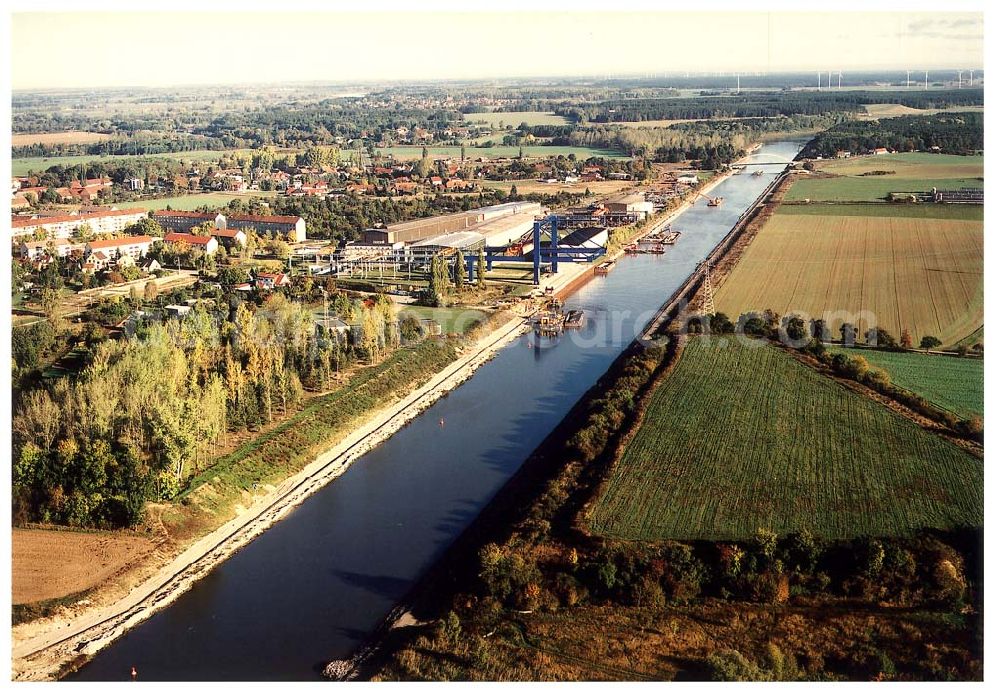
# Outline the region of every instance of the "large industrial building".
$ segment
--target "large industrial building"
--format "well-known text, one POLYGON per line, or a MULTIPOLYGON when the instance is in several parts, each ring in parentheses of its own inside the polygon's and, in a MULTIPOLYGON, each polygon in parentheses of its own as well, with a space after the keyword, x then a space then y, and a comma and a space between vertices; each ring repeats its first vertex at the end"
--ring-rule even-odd
POLYGON ((614 198, 608 199, 604 204, 609 213, 616 214, 636 214, 639 220, 645 219, 653 213, 653 203, 646 201, 644 193, 633 193, 631 194, 624 194, 614 198))
POLYGON ((515 214, 496 218, 476 226, 474 230, 485 237, 486 247, 505 247, 514 243, 532 231, 535 220, 535 213, 521 212, 515 214))
POLYGON ((451 214, 392 224, 383 229, 369 229, 364 232, 362 242, 368 244, 391 244, 399 242, 410 244, 440 235, 462 231, 478 230, 479 225, 501 219, 524 215, 536 216, 542 213, 541 204, 532 202, 512 202, 451 214))
POLYGON ((450 253, 460 251, 465 254, 476 253, 486 245, 486 238, 480 233, 473 231, 459 231, 440 235, 416 242, 409 246, 407 250, 410 258, 415 261, 429 261, 432 257, 441 253, 450 253))

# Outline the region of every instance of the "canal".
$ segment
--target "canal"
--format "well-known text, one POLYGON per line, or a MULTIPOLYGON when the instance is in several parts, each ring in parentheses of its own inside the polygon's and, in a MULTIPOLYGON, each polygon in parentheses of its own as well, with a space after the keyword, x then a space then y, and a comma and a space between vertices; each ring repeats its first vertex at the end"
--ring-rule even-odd
MULTIPOLYGON (((702 199, 671 225, 683 233, 664 255, 624 256, 608 276, 592 279, 566 301, 567 308, 582 308, 588 317, 583 329, 543 342, 530 333, 503 349, 469 379, 380 446, 354 462, 349 469, 163 609, 95 655, 71 680, 127 680, 134 665, 141 680, 307 680, 320 678, 320 670, 329 660, 347 658, 470 522, 643 327, 656 310, 718 242, 782 167, 762 164, 765 176, 752 176, 753 162, 745 172, 721 183, 712 194, 724 197, 723 206, 709 209, 702 199)), ((802 143, 782 142, 765 145, 753 158, 768 162, 792 159, 802 143)))

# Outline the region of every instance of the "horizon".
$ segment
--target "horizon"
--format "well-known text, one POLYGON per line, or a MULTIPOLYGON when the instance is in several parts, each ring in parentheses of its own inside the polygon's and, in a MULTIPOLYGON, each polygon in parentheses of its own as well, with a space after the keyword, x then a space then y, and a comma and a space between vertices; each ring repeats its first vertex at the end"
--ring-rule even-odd
POLYGON ((509 80, 624 79, 653 75, 740 73, 784 74, 831 70, 849 73, 901 70, 983 69, 983 14, 974 12, 807 12, 631 11, 619 12, 444 12, 440 11, 285 13, 252 11, 238 16, 221 12, 23 12, 11 14, 12 88, 17 92, 59 89, 173 88, 229 85, 419 83, 509 80), (188 35, 188 39, 151 50, 146 30, 154 24, 159 36, 188 35), (276 17, 285 19, 296 33, 294 41, 275 42, 276 17), (82 55, 93 81, 83 84, 63 66, 79 64, 82 55), (475 48, 461 40, 454 45, 434 43, 439 37, 477 35, 475 48), (706 54, 704 27, 711 26, 710 41, 727 49, 723 55, 706 54), (608 36, 628 39, 628 51, 605 50, 608 36), (236 47, 219 49, 214 37, 239 36, 236 47), (155 50, 172 51, 168 59, 140 59, 155 50), (510 51, 511 42, 541 49, 510 51))
MULTIPOLYGON (((391 87, 403 85, 418 87, 442 84, 513 83, 571 81, 596 81, 665 80, 677 78, 694 80, 701 77, 717 78, 731 72, 721 71, 690 72, 690 76, 677 70, 653 73, 627 73, 603 75, 582 74, 540 75, 504 78, 498 77, 424 78, 402 79, 398 78, 343 80, 331 80, 317 79, 297 81, 235 81, 208 83, 193 82, 155 85, 145 84, 94 84, 74 86, 30 87, 13 88, 11 92, 80 91, 136 89, 152 90, 191 89, 202 89, 214 87, 256 87, 287 86, 291 88, 311 87, 347 87, 368 86, 391 87)), ((826 74, 826 70, 788 69, 765 72, 739 72, 740 77, 810 75, 819 72, 826 74)), ((895 67, 868 67, 841 71, 844 76, 875 75, 897 72, 904 77, 907 69, 895 67)), ((957 68, 938 66, 925 68, 929 73, 954 72, 957 68)), ((983 78, 986 71, 982 65, 964 70, 975 70, 977 79, 983 78)), ((757 87, 743 87, 745 91, 757 87)), ((974 88, 984 89, 983 85, 978 85, 974 88)), ((658 88, 671 88, 668 84, 658 88)), ((912 70, 913 75, 917 75, 918 70, 912 70)), ((919 80, 913 76, 914 84, 919 80)), ((833 76, 839 72, 834 69, 833 76)), ((764 89, 779 89, 772 87, 764 89)))

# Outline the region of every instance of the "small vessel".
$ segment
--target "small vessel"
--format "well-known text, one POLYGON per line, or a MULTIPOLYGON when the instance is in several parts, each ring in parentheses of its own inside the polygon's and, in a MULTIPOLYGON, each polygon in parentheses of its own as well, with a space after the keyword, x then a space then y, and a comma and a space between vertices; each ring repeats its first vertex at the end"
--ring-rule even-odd
POLYGON ((608 275, 610 271, 615 265, 615 261, 608 260, 602 263, 594 268, 594 273, 601 276, 608 275))
POLYGON ((640 252, 637 244, 629 244, 623 248, 625 254, 637 254, 640 252))
POLYGON ((665 247, 661 244, 657 244, 646 250, 646 252, 652 254, 661 254, 665 253, 665 247))
POLYGON ((763 175, 763 170, 757 169, 752 175, 755 177, 759 177, 763 175))
POLYGON ((664 238, 663 243, 669 245, 674 244, 679 236, 681 235, 681 231, 672 231, 664 238))
POLYGON ((712 207, 718 207, 722 205, 723 200, 722 196, 709 199, 707 206, 712 207))
POLYGON ((577 328, 582 327, 583 323, 584 314, 582 310, 575 309, 566 312, 563 324, 564 328, 577 328))

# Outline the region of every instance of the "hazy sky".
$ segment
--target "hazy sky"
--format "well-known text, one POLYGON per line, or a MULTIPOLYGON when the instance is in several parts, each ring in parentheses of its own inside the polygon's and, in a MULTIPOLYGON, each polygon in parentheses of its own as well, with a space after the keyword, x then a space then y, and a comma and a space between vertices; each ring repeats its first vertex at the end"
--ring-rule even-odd
POLYGON ((202 84, 291 81, 336 81, 560 75, 606 75, 687 71, 846 70, 864 68, 981 68, 983 60, 983 21, 981 13, 850 13, 733 12, 499 13, 414 12, 302 14, 294 13, 17 13, 12 16, 12 86, 16 89, 47 87, 202 84))

